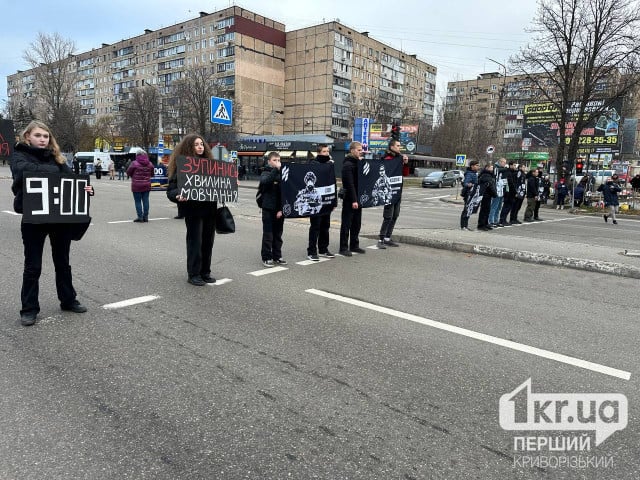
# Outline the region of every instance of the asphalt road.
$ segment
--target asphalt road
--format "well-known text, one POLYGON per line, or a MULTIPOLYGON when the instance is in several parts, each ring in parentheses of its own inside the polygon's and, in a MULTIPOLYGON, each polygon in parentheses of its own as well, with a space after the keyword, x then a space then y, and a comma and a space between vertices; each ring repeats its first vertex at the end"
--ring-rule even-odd
MULTIPOLYGON (((307 223, 288 220, 284 237, 287 268, 263 275, 259 254, 261 225, 252 194, 242 195, 236 214, 237 234, 216 237, 213 272, 220 284, 198 288, 186 283, 184 225, 162 192, 152 192, 150 223, 136 225, 128 184, 102 179, 91 207, 94 223, 83 240, 72 245, 72 269, 80 300, 91 309, 82 315, 59 311, 50 259, 44 265, 40 296, 42 310, 37 325, 26 329, 18 324, 19 294, 22 263, 19 217, 10 214, 9 180, 0 180, 0 229, 2 281, 0 339, 0 479, 82 478, 225 479, 395 479, 636 478, 640 475, 640 431, 637 420, 638 388, 638 283, 628 279, 406 245, 382 251, 368 248, 365 255, 305 263, 307 223), (621 428, 597 446, 589 429, 590 451, 515 451, 514 437, 576 436, 570 431, 507 431, 499 425, 499 400, 530 378, 533 394, 624 394, 629 403, 627 428, 609 418, 611 426, 621 428), (573 457, 582 468, 556 467, 560 457, 573 457), (115 302, 149 296, 145 303, 111 308, 115 302), (577 457, 602 461, 596 466, 579 463, 577 457), (541 466, 539 456, 555 457, 551 465, 541 466), (536 467, 523 464, 523 458, 538 458, 536 467)), ((435 199, 423 201, 403 198, 402 225, 436 217, 455 219, 459 210, 435 199)), ((379 210, 365 213, 365 231, 379 225, 379 210)), ((334 229, 331 247, 337 251, 337 233, 334 229)), ((440 191, 414 192, 435 197, 440 191)))

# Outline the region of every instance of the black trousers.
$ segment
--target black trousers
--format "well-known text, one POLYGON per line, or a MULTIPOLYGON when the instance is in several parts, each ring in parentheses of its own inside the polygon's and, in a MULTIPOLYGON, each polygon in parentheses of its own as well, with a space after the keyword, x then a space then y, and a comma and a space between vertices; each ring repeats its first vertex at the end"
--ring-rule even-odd
POLYGON ((361 227, 362 215, 362 208, 354 209, 352 208, 351 203, 344 201, 343 205, 341 217, 340 242, 340 251, 359 248, 359 235, 361 227))
POLYGON ((329 242, 330 218, 330 214, 327 215, 315 216, 310 217, 310 223, 308 245, 307 251, 308 255, 315 255, 319 252, 324 253, 328 252, 329 242))
POLYGON ((379 236, 381 240, 386 239, 384 238, 390 239, 398 217, 400 212, 400 199, 397 203, 384 206, 383 213, 383 220, 380 231, 379 236))
POLYGON ((522 206, 524 199, 525 198, 522 198, 516 197, 513 205, 510 212, 510 222, 513 222, 517 220, 517 217, 520 210, 522 206))
POLYGON ((211 274, 211 269, 212 250, 215 236, 215 215, 207 216, 195 216, 185 215, 187 259, 187 269, 189 277, 200 275, 211 274))
POLYGON ((500 214, 499 219, 500 223, 504 224, 507 223, 507 217, 510 213, 514 207, 516 198, 506 193, 503 198, 503 205, 500 214))
POLYGON ((22 223, 21 227, 24 250, 24 263, 23 282, 21 292, 22 307, 20 313, 36 313, 40 312, 39 299, 39 279, 41 274, 43 253, 45 238, 49 236, 55 272, 56 290, 61 306, 70 306, 76 301, 76 292, 73 287, 71 269, 69 262, 71 235, 71 230, 67 224, 32 224, 22 223))
POLYGON ((264 209, 262 209, 262 218, 263 230, 261 252, 262 260, 277 260, 282 258, 282 248, 283 242, 282 238, 284 223, 284 216, 278 219, 276 216, 277 212, 264 209))
POLYGON ((492 199, 489 195, 484 195, 481 201, 479 212, 478 223, 478 228, 485 227, 489 226, 489 218, 490 208, 492 199))

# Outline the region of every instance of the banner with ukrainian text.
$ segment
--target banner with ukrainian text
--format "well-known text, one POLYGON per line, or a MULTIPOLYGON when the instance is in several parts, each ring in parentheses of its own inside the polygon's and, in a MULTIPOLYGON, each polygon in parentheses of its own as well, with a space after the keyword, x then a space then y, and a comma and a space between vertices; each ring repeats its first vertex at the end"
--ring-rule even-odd
POLYGON ((237 168, 235 163, 195 157, 176 156, 177 178, 180 195, 192 201, 209 202, 238 202, 237 168))
POLYGON ((330 213, 337 204, 336 181, 333 163, 324 164, 318 163, 288 163, 282 167, 281 175, 282 211, 284 216, 288 218, 295 218, 326 215, 330 213))
POLYGON ((401 197, 403 183, 402 168, 403 163, 401 158, 394 158, 393 160, 373 159, 358 162, 358 194, 359 202, 362 208, 373 207, 383 205, 395 204, 401 197))

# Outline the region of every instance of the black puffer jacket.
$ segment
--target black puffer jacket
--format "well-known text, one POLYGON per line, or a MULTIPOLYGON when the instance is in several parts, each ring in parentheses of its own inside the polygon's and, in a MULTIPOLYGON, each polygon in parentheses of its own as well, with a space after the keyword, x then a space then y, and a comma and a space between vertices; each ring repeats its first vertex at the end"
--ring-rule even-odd
POLYGON ((490 170, 484 169, 480 174, 478 178, 478 183, 482 196, 485 197, 487 196, 493 198, 497 196, 496 182, 496 178, 490 170))
POLYGON ((345 158, 342 169, 342 185, 345 191, 344 202, 351 204, 358 201, 358 159, 349 154, 345 158))
POLYGON ((267 166, 261 175, 260 179, 259 188, 263 193, 263 198, 262 209, 275 212, 280 211, 282 207, 280 183, 281 179, 281 173, 278 169, 268 166, 267 166))
POLYGON ((49 149, 36 148, 26 144, 18 143, 15 147, 11 162, 11 169, 13 176, 12 191, 15 195, 14 202, 14 210, 18 213, 23 213, 22 205, 23 199, 23 179, 25 174, 36 173, 65 173, 69 174, 73 173, 66 163, 62 164, 58 164, 55 159, 53 152, 49 149))

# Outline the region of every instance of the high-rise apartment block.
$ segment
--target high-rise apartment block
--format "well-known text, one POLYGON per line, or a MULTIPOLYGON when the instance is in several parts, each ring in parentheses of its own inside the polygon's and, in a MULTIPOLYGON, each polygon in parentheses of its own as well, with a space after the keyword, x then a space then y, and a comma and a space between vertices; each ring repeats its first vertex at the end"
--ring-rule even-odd
MULTIPOLYGON (((236 6, 212 13, 201 12, 197 18, 156 30, 146 30, 140 35, 77 54, 70 66, 75 74, 74 94, 81 108, 82 120, 92 125, 103 115, 121 116, 134 88, 149 85, 154 86, 164 95, 170 96, 173 82, 183 78, 186 68, 197 67, 208 70, 222 88, 223 96, 233 99, 240 108, 234 118, 235 129, 242 135, 322 133, 337 138, 350 138, 354 117, 363 117, 433 122, 436 68, 408 54, 390 47, 336 21, 285 33, 285 25, 236 6)), ((9 75, 7 93, 11 103, 38 99, 34 69, 9 75)), ((165 106, 165 113, 170 117, 170 106, 165 106)))

